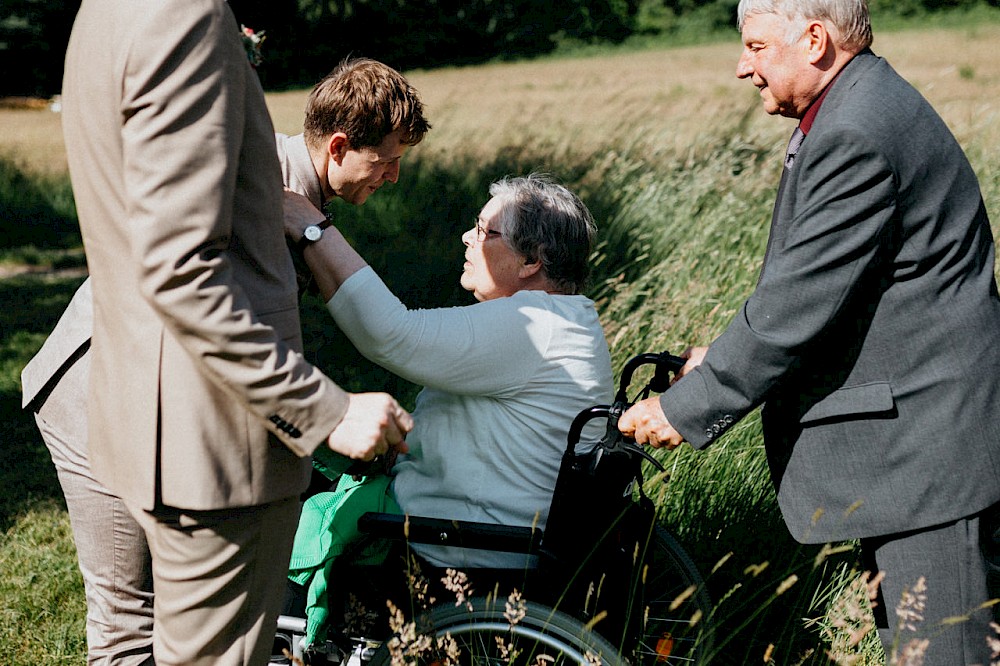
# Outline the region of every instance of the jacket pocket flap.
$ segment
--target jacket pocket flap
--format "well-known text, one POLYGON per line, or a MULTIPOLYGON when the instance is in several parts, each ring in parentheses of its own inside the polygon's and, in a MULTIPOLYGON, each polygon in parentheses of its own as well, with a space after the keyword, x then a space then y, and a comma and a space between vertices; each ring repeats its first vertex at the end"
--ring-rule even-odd
POLYGON ((886 382, 877 382, 858 386, 848 387, 839 389, 815 404, 804 413, 800 419, 800 424, 819 420, 846 416, 887 412, 893 409, 894 401, 890 384, 886 382))

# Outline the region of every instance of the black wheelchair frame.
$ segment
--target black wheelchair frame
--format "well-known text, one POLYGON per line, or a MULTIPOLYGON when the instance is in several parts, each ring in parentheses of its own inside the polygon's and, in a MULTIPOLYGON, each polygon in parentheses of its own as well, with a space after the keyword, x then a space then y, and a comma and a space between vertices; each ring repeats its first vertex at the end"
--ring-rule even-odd
MULTIPOLYGON (((711 601, 701 575, 686 552, 669 532, 657 523, 655 507, 643 491, 644 465, 663 471, 662 464, 618 431, 618 418, 635 402, 669 387, 670 376, 683 366, 684 360, 665 352, 636 355, 624 365, 613 405, 592 407, 578 414, 571 426, 545 529, 390 514, 364 514, 358 529, 374 538, 390 539, 408 549, 411 543, 433 544, 535 555, 537 568, 526 571, 466 571, 490 595, 413 610, 415 622, 405 640, 397 626, 393 635, 382 613, 384 631, 363 635, 347 631, 343 625, 333 628, 325 644, 303 651, 304 618, 280 616, 272 665, 293 663, 355 666, 412 663, 539 664, 543 662, 643 666, 700 663, 712 646, 711 601), (597 418, 607 419, 606 435, 596 445, 579 450, 582 427, 597 418), (655 373, 632 400, 626 394, 636 369, 652 364, 655 373), (427 637, 414 652, 414 633, 427 637)), ((360 572, 342 572, 341 579, 352 581, 384 577, 385 565, 360 572)))

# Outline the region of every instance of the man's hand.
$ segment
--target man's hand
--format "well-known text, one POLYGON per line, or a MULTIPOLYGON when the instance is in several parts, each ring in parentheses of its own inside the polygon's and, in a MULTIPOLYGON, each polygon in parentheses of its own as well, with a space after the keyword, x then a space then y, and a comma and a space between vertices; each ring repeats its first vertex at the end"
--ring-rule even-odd
POLYGON ((304 196, 285 188, 283 204, 284 230, 285 235, 292 241, 297 241, 301 239, 306 227, 323 222, 326 218, 324 214, 319 210, 304 196))
POLYGON ((404 453, 408 451, 405 441, 405 436, 413 427, 412 416, 397 403, 390 395, 382 393, 356 393, 348 395, 350 400, 346 414, 341 422, 329 436, 327 444, 331 450, 353 459, 369 461, 392 450, 404 453))
POLYGON ((708 347, 687 347, 679 356, 687 360, 686 364, 676 373, 669 383, 672 385, 692 370, 701 364, 708 350, 708 347))
POLYGON ((684 441, 683 436, 671 426, 664 414, 660 404, 660 398, 656 396, 637 402, 621 416, 618 426, 623 435, 633 438, 638 444, 673 450, 684 441))

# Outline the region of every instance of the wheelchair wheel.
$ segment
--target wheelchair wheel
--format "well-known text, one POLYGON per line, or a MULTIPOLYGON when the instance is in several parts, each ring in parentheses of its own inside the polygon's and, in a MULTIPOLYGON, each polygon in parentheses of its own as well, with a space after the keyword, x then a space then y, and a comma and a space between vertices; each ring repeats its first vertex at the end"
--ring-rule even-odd
POLYGON ((631 663, 637 666, 700 664, 710 651, 713 638, 709 620, 712 606, 704 581, 691 559, 670 533, 658 524, 653 534, 647 559, 649 568, 647 573, 645 604, 648 608, 648 615, 631 663))
MULTIPOLYGON (((506 601, 479 598, 471 600, 472 607, 447 605, 438 606, 418 622, 422 634, 432 639, 432 645, 417 657, 406 657, 406 661, 427 666, 452 663, 468 666, 531 666, 537 664, 548 666, 626 666, 626 662, 612 645, 575 618, 540 604, 524 601, 523 616, 513 623, 505 614, 506 601), (447 640, 449 636, 458 650, 457 657, 452 653, 451 661, 446 661, 444 648, 438 648, 437 639, 447 640)), ((373 656, 369 666, 387 666, 393 662, 387 642, 373 656)))

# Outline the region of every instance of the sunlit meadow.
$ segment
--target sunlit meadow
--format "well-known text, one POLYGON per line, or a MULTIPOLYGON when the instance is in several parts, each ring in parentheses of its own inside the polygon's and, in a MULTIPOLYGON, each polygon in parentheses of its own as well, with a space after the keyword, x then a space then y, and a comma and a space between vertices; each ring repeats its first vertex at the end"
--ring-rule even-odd
MULTIPOLYGON (((428 267, 445 264, 494 177, 536 170, 552 173, 580 192, 596 215, 602 233, 590 293, 598 302, 617 367, 639 351, 680 351, 689 344, 707 343, 723 329, 753 287, 763 252, 782 152, 793 122, 764 115, 754 87, 734 77, 740 42, 735 35, 725 44, 406 73, 423 97, 434 130, 404 160, 401 182, 359 210, 336 207, 332 213, 393 284, 407 287, 411 304, 435 304, 462 297, 437 286, 457 281, 459 266, 428 267), (416 242, 436 233, 434 244, 416 242)), ((717 604, 712 620, 721 628, 712 664, 878 664, 884 657, 873 631, 866 629, 868 589, 855 561, 852 543, 802 548, 789 538, 778 516, 763 457, 758 418, 752 416, 709 450, 697 454, 686 447, 660 457, 671 473, 669 481, 649 485, 664 523, 677 535, 703 571, 717 604)), ((0 661, 13 664, 80 663, 84 651, 82 587, 74 570, 64 510, 45 496, 59 497, 36 434, 23 420, 2 432, 8 489, 0 505, 0 661), (29 475, 40 484, 15 482, 21 449, 34 451, 29 475)), ((878 34, 874 47, 931 100, 969 153, 997 228, 1000 208, 1000 60, 995 56, 1000 24, 985 23, 974 27, 878 34)), ((8 263, 0 288, 3 305, 0 385, 6 405, 17 401, 16 373, 41 342, 80 277, 28 278, 8 263), (39 313, 37 326, 7 305, 30 305, 39 313)), ((0 153, 39 178, 64 178, 66 167, 58 112, 1 109, 0 153)), ((277 131, 300 131, 305 90, 268 95, 277 131)), ((334 335, 324 317, 305 317, 307 339, 334 335)), ((338 382, 363 382, 373 374, 336 367, 338 382)), ((899 637, 901 649, 923 633, 899 637)), ((394 384, 389 387, 412 396, 412 387, 394 384)), ((326 347, 315 342, 314 351, 322 358, 326 347)))

